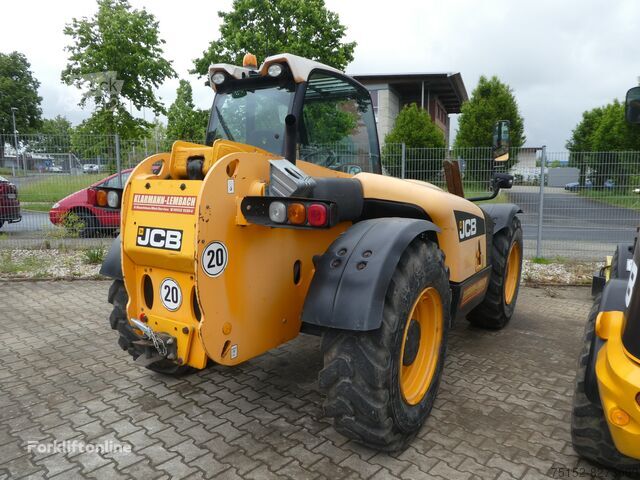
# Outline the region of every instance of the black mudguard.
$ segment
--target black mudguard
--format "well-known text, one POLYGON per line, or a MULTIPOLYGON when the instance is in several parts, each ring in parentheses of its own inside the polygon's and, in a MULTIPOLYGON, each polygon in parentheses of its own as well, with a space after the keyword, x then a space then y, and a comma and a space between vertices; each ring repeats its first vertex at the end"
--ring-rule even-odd
MULTIPOLYGON (((600 398, 598 388, 596 372, 596 363, 598 354, 605 342, 594 333, 585 371, 585 394, 590 401, 595 404, 600 404, 600 398)), ((627 281, 620 279, 612 279, 606 285, 602 293, 599 309, 600 312, 611 311, 623 311, 626 309, 625 302, 625 295, 627 287, 627 281)))
POLYGON ((119 234, 114 240, 106 257, 104 260, 99 273, 104 276, 114 279, 123 280, 121 257, 121 237, 119 234))
POLYGON ((430 221, 416 219, 391 217, 366 220, 355 224, 348 230, 337 238, 323 255, 314 258, 316 270, 306 297, 302 315, 303 322, 308 325, 348 330, 365 331, 377 329, 381 325, 385 296, 389 283, 402 254, 410 243, 419 235, 431 232, 435 239, 435 233, 441 230, 430 221))
POLYGON ((493 221, 494 226, 493 233, 496 233, 505 228, 508 227, 514 216, 519 213, 524 213, 517 204, 504 203, 506 204, 484 204, 479 206, 484 212, 486 216, 490 217, 493 221))

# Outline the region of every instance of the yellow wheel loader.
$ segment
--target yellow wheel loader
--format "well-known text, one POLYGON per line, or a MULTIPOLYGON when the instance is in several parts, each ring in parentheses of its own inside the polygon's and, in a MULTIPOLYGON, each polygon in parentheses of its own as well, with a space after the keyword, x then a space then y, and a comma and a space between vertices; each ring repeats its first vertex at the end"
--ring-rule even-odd
MULTIPOLYGON (((595 299, 587 322, 577 370, 573 403, 571 429, 574 450, 581 456, 605 466, 640 475, 640 282, 636 282, 640 263, 640 249, 636 238, 633 244, 619 244, 613 256, 608 258, 602 271, 594 277, 592 289, 595 299)), ((629 123, 640 124, 640 86, 627 92, 626 117, 629 123)))
MULTIPOLYGON (((510 204, 477 205, 463 197, 457 162, 445 165, 452 194, 428 183, 383 176, 371 96, 362 85, 334 68, 289 54, 268 57, 261 66, 248 54, 242 67, 225 64, 211 65, 208 79, 215 93, 205 145, 176 141, 171 152, 150 156, 133 170, 122 192, 121 234, 106 259, 101 272, 115 279, 108 298, 113 305, 110 325, 120 333, 120 346, 152 370, 169 374, 204 368, 210 362, 231 366, 245 362, 304 333, 320 335, 324 365, 318 381, 326 396, 324 408, 340 433, 379 450, 400 450, 413 438, 431 410, 443 369, 448 333, 454 318, 466 316, 474 325, 496 329, 504 327, 513 315, 519 288, 523 248, 518 206, 510 204)), ((508 122, 501 121, 494 132, 495 158, 508 159, 508 122)), ((510 175, 494 173, 490 198, 512 183, 510 175)))

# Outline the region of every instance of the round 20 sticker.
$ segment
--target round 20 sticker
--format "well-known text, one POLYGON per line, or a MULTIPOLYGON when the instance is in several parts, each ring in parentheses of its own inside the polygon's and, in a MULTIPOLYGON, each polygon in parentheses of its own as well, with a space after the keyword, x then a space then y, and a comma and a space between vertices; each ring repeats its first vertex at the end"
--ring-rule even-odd
POLYGON ((207 245, 202 254, 201 263, 203 271, 210 277, 217 277, 223 273, 226 268, 228 261, 228 252, 226 247, 222 242, 214 241, 207 245))
POLYGON ((160 294, 161 300, 165 308, 170 311, 174 311, 178 309, 182 302, 182 293, 180 288, 178 284, 174 279, 170 278, 166 278, 160 285, 160 294))

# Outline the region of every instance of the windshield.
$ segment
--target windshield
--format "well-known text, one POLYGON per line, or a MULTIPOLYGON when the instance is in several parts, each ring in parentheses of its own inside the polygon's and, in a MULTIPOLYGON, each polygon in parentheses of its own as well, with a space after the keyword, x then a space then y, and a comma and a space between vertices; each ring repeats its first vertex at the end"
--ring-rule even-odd
POLYGON ((284 139, 284 119, 290 111, 294 96, 294 86, 275 86, 271 84, 264 88, 240 89, 216 94, 211 114, 211 118, 206 143, 211 144, 217 139, 226 139, 255 146, 279 155, 283 153, 284 139))

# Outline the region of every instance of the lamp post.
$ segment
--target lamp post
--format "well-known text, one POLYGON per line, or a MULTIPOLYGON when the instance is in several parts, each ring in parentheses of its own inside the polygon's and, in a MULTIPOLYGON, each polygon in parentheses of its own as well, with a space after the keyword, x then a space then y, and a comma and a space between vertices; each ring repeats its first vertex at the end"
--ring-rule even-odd
POLYGON ((17 131, 16 127, 15 112, 19 109, 16 107, 11 107, 12 119, 13 123, 14 143, 16 159, 16 166, 20 167, 19 166, 18 159, 18 144, 17 131))

